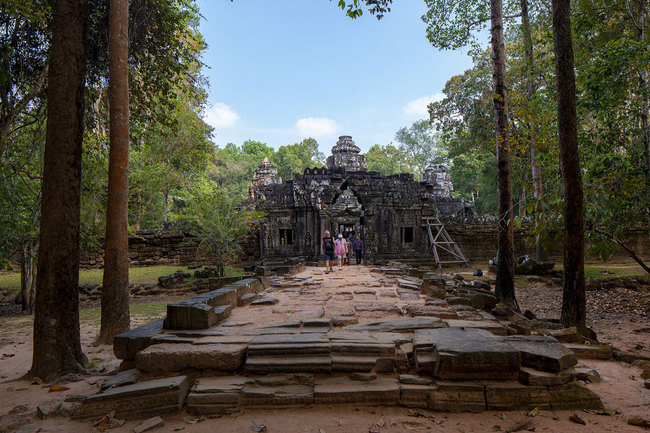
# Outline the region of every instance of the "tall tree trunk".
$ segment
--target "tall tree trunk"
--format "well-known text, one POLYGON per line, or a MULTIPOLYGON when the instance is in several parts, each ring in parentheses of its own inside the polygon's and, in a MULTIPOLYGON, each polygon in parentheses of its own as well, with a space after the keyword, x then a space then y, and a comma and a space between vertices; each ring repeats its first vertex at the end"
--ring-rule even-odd
POLYGON ((110 69, 109 92, 110 118, 110 138, 109 171, 103 285, 101 303, 101 328, 98 342, 104 344, 112 344, 114 336, 128 330, 130 326, 128 280, 129 257, 128 252, 128 185, 129 163, 129 100, 128 77, 128 0, 111 0, 110 6, 109 25, 110 38, 109 43, 110 69))
POLYGON ((52 5, 52 37, 48 81, 47 121, 43 176, 40 233, 40 252, 38 260, 33 341, 33 361, 29 375, 48 381, 66 374, 83 371, 86 358, 81 349, 79 323, 79 306, 78 289, 79 267, 80 193, 84 106, 84 86, 86 67, 86 36, 88 13, 87 0, 53 0, 52 5))
POLYGON ((493 96, 497 150, 498 190, 499 211, 498 216, 498 256, 495 292, 498 300, 509 306, 516 306, 514 279, 514 247, 512 189, 510 148, 508 126, 508 115, 506 105, 506 84, 505 51, 503 31, 502 0, 491 0, 491 35, 494 95, 493 96))
MULTIPOLYGON (((528 12, 528 0, 521 0, 521 7, 523 32, 526 63, 527 100, 530 105, 536 92, 536 88, 534 76, 534 58, 532 37, 528 12)), ((539 203, 543 196, 543 186, 541 169, 538 159, 538 153, 536 135, 536 128, 531 132, 529 127, 529 140, 531 164, 532 176, 535 199, 539 203)), ((546 252, 537 240, 536 242, 536 257, 537 261, 541 262, 546 260, 547 256, 546 252)), ((541 205, 535 211, 537 214, 543 212, 541 205)))
POLYGON ((34 302, 35 278, 35 257, 37 246, 33 241, 24 242, 22 249, 21 268, 21 309, 29 314, 33 314, 34 302))
POLYGON ((584 271, 584 227, 583 190, 578 147, 574 61, 570 17, 570 0, 552 0, 553 18, 553 32, 557 86, 558 125, 560 156, 560 164, 564 190, 563 204, 564 222, 564 273, 561 321, 565 326, 584 326, 586 321, 586 301, 584 271))

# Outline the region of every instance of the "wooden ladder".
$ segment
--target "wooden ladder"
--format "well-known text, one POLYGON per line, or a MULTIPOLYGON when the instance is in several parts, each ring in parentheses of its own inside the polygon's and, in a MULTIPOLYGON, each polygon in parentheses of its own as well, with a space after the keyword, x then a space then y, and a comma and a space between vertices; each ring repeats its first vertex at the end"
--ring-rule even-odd
POLYGON ((443 264, 453 264, 458 263, 468 265, 468 261, 465 257, 457 244, 448 233, 444 226, 437 216, 433 216, 431 217, 424 217, 423 222, 426 226, 433 254, 438 268, 441 268, 443 264), (450 254, 454 259, 442 261, 439 254, 438 249, 450 254), (435 229, 435 236, 433 229, 435 229))

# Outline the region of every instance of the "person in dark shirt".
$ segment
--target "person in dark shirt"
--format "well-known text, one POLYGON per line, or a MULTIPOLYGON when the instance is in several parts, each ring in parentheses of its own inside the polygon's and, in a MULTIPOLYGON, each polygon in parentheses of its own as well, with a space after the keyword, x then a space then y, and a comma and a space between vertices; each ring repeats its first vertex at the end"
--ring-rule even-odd
POLYGON ((334 257, 334 240, 331 236, 330 231, 325 231, 325 235, 322 240, 323 244, 323 252, 325 257, 326 269, 326 274, 333 270, 332 265, 332 261, 334 257))
POLYGON ((353 245, 353 250, 356 258, 356 262, 357 266, 360 266, 362 256, 364 249, 363 241, 359 238, 361 237, 357 235, 355 238, 353 245))

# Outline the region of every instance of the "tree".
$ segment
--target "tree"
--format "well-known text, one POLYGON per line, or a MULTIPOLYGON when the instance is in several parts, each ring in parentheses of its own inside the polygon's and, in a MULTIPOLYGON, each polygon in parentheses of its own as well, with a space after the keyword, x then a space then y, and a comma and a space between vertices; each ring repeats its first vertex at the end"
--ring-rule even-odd
POLYGON ((201 240, 199 247, 213 259, 220 276, 224 275, 226 265, 241 255, 241 244, 246 236, 261 219, 263 213, 237 208, 241 203, 238 197, 231 195, 228 190, 208 181, 196 185, 191 198, 181 214, 179 219, 190 227, 201 240))
POLYGON ((564 202, 563 206, 564 220, 563 298, 562 305, 561 322, 566 326, 584 326, 586 322, 586 300, 584 274, 584 220, 582 178, 578 146, 576 103, 576 93, 574 69, 574 63, 569 0, 552 0, 553 18, 553 34, 557 84, 558 128, 561 172, 564 188, 564 202))
POLYGON ((439 158, 436 141, 435 130, 429 120, 417 120, 410 127, 401 128, 395 135, 395 140, 400 143, 399 149, 407 161, 411 171, 415 174, 417 179, 423 174, 427 165, 435 161, 439 158))
POLYGON ((21 116, 43 97, 48 71, 47 53, 49 42, 49 35, 47 31, 47 18, 51 12, 48 2, 2 1, 0 5, 0 143, 0 161, 2 161, 8 137, 20 129, 20 125, 29 125, 33 118, 21 116))
POLYGON ((391 144, 383 146, 376 144, 369 148, 368 152, 364 155, 366 160, 367 170, 376 171, 385 176, 407 172, 409 165, 403 152, 391 144))
POLYGON ((302 173, 306 168, 322 166, 324 161, 324 155, 318 151, 318 144, 316 140, 312 138, 307 138, 298 143, 280 147, 276 153, 270 158, 271 163, 277 168, 278 174, 284 180, 289 180, 293 178, 293 173, 302 173))
POLYGON ((40 248, 37 272, 33 345, 33 361, 29 375, 48 381, 68 373, 83 372, 86 359, 80 345, 78 284, 79 278, 79 233, 81 158, 83 135, 84 95, 84 83, 86 67, 86 36, 88 13, 86 0, 56 0, 52 6, 52 40, 48 76, 48 90, 47 127, 42 190, 42 214, 40 228, 40 248))
POLYGON ((510 306, 516 305, 514 282, 514 239, 512 193, 511 166, 508 117, 506 105, 506 84, 505 47, 503 32, 502 4, 501 0, 491 0, 491 35, 494 95, 493 96, 495 129, 496 133, 499 210, 497 217, 498 231, 498 255, 495 293, 499 301, 510 306))
POLYGON ((129 166, 129 98, 128 75, 128 0, 110 0, 110 41, 109 45, 110 57, 109 103, 110 107, 110 140, 108 194, 106 213, 106 227, 104 265, 101 305, 101 326, 98 342, 104 344, 112 344, 114 336, 130 329, 128 274, 129 266, 128 243, 128 209, 129 195, 128 188, 129 166))

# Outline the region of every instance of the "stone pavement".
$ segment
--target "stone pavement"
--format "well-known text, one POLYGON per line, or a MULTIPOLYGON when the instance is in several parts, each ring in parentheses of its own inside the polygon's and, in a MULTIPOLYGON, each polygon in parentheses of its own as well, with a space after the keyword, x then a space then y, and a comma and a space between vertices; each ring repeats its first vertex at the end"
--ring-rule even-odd
POLYGON ((291 407, 320 404, 398 405, 444 411, 465 411, 539 409, 601 409, 601 399, 576 379, 578 357, 611 357, 611 347, 583 344, 575 329, 558 331, 559 325, 510 312, 497 304, 487 281, 466 282, 459 276, 451 278, 397 263, 389 267, 379 268, 348 266, 327 275, 322 268, 308 267, 293 275, 247 279, 169 306, 166 319, 130 331, 115 338, 114 351, 123 362, 124 378, 112 378, 114 387, 89 397, 77 410, 76 417, 95 417, 114 409, 119 416, 129 418, 155 415, 184 407, 191 412, 205 414, 233 413, 243 408, 291 407), (552 331, 564 343, 549 335, 552 331))

